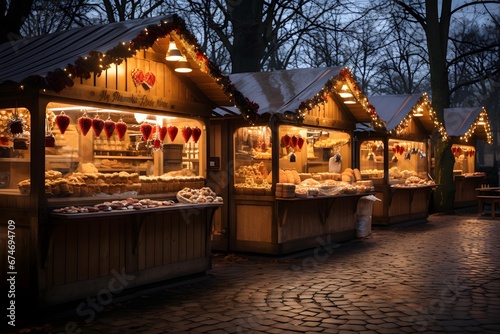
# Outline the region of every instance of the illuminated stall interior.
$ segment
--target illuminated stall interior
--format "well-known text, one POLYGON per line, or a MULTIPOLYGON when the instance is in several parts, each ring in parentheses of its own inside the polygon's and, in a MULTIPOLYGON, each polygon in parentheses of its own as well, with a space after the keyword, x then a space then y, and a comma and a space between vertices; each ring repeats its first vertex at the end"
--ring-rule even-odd
POLYGON ((211 119, 211 126, 221 130, 221 138, 229 138, 227 148, 229 161, 221 160, 221 167, 229 166, 228 175, 235 175, 225 190, 229 199, 228 215, 215 222, 214 237, 216 248, 272 254, 282 254, 313 247, 318 237, 326 235, 337 240, 345 240, 356 236, 356 206, 360 197, 365 196, 372 190, 371 180, 362 180, 358 170, 352 168, 353 132, 357 122, 367 122, 377 128, 382 125, 372 106, 358 87, 349 70, 341 67, 327 67, 252 73, 241 73, 230 75, 231 80, 242 93, 258 105, 254 113, 242 110, 217 109, 217 116, 211 119))
POLYGON ((482 141, 487 144, 493 144, 493 139, 488 114, 485 108, 444 108, 444 114, 447 131, 452 141, 452 152, 455 158, 455 163, 453 169, 454 179, 456 188, 455 193, 455 207, 462 207, 477 205, 476 193, 475 189, 486 183, 486 174, 476 170, 478 164, 477 161, 478 156, 477 151, 477 142, 482 141))
POLYGON ((428 97, 425 93, 423 94, 376 96, 369 98, 376 108, 377 113, 385 124, 387 134, 380 134, 372 133, 370 129, 358 127, 361 133, 365 132, 365 135, 360 136, 359 151, 359 161, 361 174, 366 178, 373 179, 378 184, 384 183, 383 179, 387 177, 388 185, 404 184, 410 176, 416 182, 424 183, 429 180, 429 173, 430 149, 428 140, 431 133, 436 130, 444 140, 448 137, 442 124, 437 121, 435 113, 430 104, 428 97))
POLYGON ((488 144, 493 144, 493 139, 488 114, 485 108, 445 108, 444 113, 446 125, 446 129, 453 142, 452 151, 455 157, 454 175, 468 175, 476 172, 476 144, 477 140, 481 140, 488 144))
POLYGON ((417 93, 406 95, 391 95, 370 97, 370 101, 375 107, 378 115, 385 125, 385 131, 375 131, 371 128, 358 124, 356 132, 358 143, 358 157, 360 171, 363 179, 372 180, 375 186, 375 195, 383 200, 374 204, 373 222, 377 224, 387 224, 424 219, 428 216, 428 205, 431 191, 435 187, 435 183, 431 176, 430 136, 437 132, 443 141, 447 139, 447 133, 443 126, 437 119, 427 95, 417 93))

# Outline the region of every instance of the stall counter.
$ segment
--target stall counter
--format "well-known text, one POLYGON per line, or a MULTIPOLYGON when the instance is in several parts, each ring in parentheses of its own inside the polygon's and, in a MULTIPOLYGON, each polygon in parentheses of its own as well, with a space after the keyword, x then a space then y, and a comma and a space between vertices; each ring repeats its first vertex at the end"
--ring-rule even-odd
POLYGON ((234 195, 235 204, 231 220, 234 224, 231 229, 233 235, 231 239, 235 241, 231 248, 236 251, 251 252, 278 255, 290 253, 312 248, 333 242, 344 241, 356 238, 356 211, 359 198, 370 194, 356 194, 312 197, 308 198, 277 198, 270 196, 234 195))
POLYGON ((131 288, 143 285, 184 276, 204 273, 211 268, 211 258, 210 235, 213 214, 223 203, 197 204, 184 204, 176 203, 168 206, 135 210, 113 210, 108 212, 82 213, 47 213, 47 219, 40 227, 40 233, 45 236, 42 243, 39 294, 42 305, 52 305, 96 295, 102 289, 106 289, 116 273, 125 274, 130 278, 124 288, 131 288))

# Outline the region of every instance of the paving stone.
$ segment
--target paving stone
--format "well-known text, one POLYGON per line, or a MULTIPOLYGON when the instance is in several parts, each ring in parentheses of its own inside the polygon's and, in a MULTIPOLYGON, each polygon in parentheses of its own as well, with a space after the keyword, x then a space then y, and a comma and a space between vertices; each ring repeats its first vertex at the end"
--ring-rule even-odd
POLYGON ((50 321, 44 318, 42 323, 51 322, 55 332, 63 332, 67 318, 77 318, 83 333, 100 334, 127 333, 285 333, 430 333, 500 333, 500 249, 497 238, 500 233, 500 225, 491 220, 476 217, 476 211, 468 214, 454 216, 432 215, 427 223, 373 228, 372 237, 340 244, 333 254, 314 267, 309 262, 313 253, 282 258, 278 257, 237 255, 245 261, 223 262, 225 256, 214 256, 213 266, 204 282, 162 288, 146 296, 125 298, 122 292, 120 302, 95 313, 95 318, 88 324, 74 312, 72 316, 53 315, 50 321))

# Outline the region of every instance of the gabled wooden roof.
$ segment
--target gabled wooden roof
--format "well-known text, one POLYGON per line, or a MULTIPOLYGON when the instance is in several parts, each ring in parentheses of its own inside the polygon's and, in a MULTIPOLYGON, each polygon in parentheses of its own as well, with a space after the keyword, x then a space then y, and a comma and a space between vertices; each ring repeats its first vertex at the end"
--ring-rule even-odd
POLYGON ((62 80, 67 84, 65 76, 70 72, 72 78, 99 75, 101 70, 97 58, 104 56, 104 61, 118 63, 133 56, 136 52, 150 48, 164 59, 171 38, 183 46, 187 58, 194 70, 190 73, 179 74, 180 79, 196 87, 216 105, 228 106, 241 105, 246 108, 245 101, 233 99, 235 89, 217 67, 200 51, 195 38, 186 28, 183 21, 175 15, 132 20, 72 29, 51 34, 12 41, 0 45, 0 86, 17 84, 55 91, 62 90, 65 86, 60 87, 62 80))

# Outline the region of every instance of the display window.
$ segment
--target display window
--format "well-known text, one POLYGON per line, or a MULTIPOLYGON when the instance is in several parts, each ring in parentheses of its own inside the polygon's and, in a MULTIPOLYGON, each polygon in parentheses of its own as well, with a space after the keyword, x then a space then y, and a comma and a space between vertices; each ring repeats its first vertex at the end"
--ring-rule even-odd
MULTIPOLYGON (((45 193, 48 198, 71 197, 120 197, 144 194, 163 194, 177 191, 185 187, 198 188, 204 186, 204 169, 199 167, 205 162, 204 153, 205 131, 202 123, 192 119, 118 110, 54 103, 49 103, 46 109, 45 132, 45 193)), ((24 194, 20 182, 19 189, 24 194)), ((29 182, 29 174, 28 178, 23 182, 29 182)))
POLYGON ((467 176, 475 174, 475 147, 470 145, 453 144, 451 149, 453 154, 455 158, 454 168, 453 169, 454 175, 462 175, 467 176))
POLYGON ((426 143, 422 141, 416 141, 393 139, 389 139, 389 184, 394 185, 412 186, 413 185, 426 185, 429 181, 428 170, 427 147, 426 143))
POLYGON ((30 184, 29 180, 30 174, 30 141, 31 123, 29 110, 25 108, 15 108, 0 109, 0 193, 6 193, 16 195, 20 194, 27 195, 30 191, 30 184))
POLYGON ((382 184, 384 179, 384 142, 381 140, 365 140, 360 142, 360 171, 363 179, 372 180, 374 184, 382 184))
POLYGON ((236 193, 259 195, 270 195, 272 182, 271 176, 272 164, 272 152, 271 129, 266 126, 254 126, 250 127, 243 127, 236 130, 234 134, 234 145, 235 149, 234 162, 234 171, 235 189, 236 193))
POLYGON ((273 150, 271 138, 271 129, 265 126, 259 127, 247 127, 239 128, 234 134, 235 159, 234 170, 234 186, 236 194, 270 195, 273 181, 276 185, 275 197, 305 197, 326 196, 361 193, 371 190, 373 185, 370 181, 363 182, 358 169, 351 169, 351 142, 349 133, 338 130, 282 125, 278 128, 279 146, 273 150), (272 154, 278 154, 279 174, 276 178, 272 174, 272 154))

